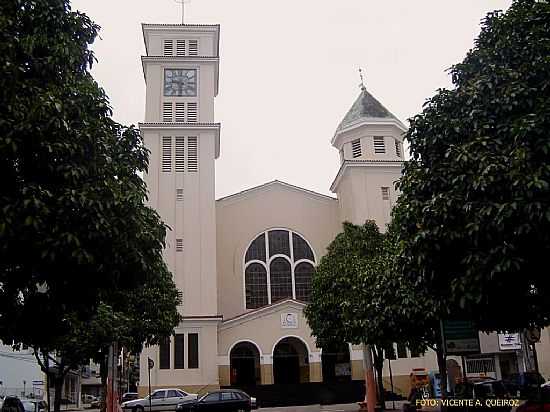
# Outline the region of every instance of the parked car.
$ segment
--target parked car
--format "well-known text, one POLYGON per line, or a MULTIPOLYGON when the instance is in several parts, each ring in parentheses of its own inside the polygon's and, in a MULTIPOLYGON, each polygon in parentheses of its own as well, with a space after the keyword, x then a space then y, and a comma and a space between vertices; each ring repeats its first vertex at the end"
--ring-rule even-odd
MULTIPOLYGON (((512 408, 510 405, 496 406, 498 405, 488 405, 485 401, 494 399, 497 400, 502 400, 511 399, 511 395, 507 388, 501 380, 490 379, 488 380, 482 380, 473 382, 463 383, 456 385, 454 398, 459 399, 468 399, 481 400, 484 406, 480 407, 476 407, 472 410, 489 410, 493 412, 510 412, 512 408)), ((466 407, 452 407, 453 412, 459 412, 467 410, 469 409, 466 407)))
POLYGON ((85 403, 91 403, 97 400, 97 397, 93 395, 87 394, 82 394, 82 402, 85 403))
POLYGON ((93 409, 102 409, 102 400, 100 399, 96 399, 90 403, 89 407, 93 409))
POLYGON ((550 386, 543 386, 540 391, 538 396, 523 403, 516 409, 516 412, 550 412, 550 386))
POLYGON ((545 379, 537 372, 524 372, 513 374, 503 380, 504 383, 512 395, 518 396, 523 399, 528 399, 537 395, 539 387, 545 383, 545 379))
POLYGON ((46 401, 37 399, 21 399, 21 401, 25 410, 25 412, 42 412, 47 410, 47 405, 46 401))
POLYGON ((6 396, 4 399, 1 410, 1 412, 25 412, 25 409, 20 399, 16 397, 12 396, 6 396))
POLYGON ((191 411, 210 412, 217 412, 221 411, 226 412, 237 412, 244 411, 248 412, 254 409, 257 409, 257 402, 255 398, 250 396, 241 390, 231 389, 224 389, 221 390, 210 392, 198 399, 186 401, 181 403, 177 406, 176 412, 187 412, 191 411))
POLYGON ((123 403, 131 400, 135 400, 139 398, 138 393, 136 392, 127 392, 123 394, 121 398, 121 403, 123 403))
POLYGON ((159 389, 154 391, 151 395, 151 402, 148 395, 142 399, 133 400, 122 403, 121 408, 126 412, 132 411, 133 412, 140 412, 149 411, 151 405, 151 412, 160 411, 172 411, 176 410, 177 405, 185 401, 194 400, 199 396, 197 394, 187 393, 183 390, 172 388, 167 389, 159 389))

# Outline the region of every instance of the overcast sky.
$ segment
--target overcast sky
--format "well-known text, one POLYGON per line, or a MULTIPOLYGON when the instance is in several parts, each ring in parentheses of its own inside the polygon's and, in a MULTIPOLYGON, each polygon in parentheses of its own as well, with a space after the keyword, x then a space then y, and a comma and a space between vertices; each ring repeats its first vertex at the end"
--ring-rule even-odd
MULTIPOLYGON (((276 179, 326 194, 339 166, 337 150, 329 144, 335 129, 359 93, 358 67, 365 68, 367 89, 403 122, 421 111, 422 105, 437 89, 452 87, 446 69, 463 59, 480 30, 480 20, 490 11, 508 8, 512 0, 269 0, 191 0, 186 6, 185 23, 221 24, 220 64, 220 91, 216 101, 216 120, 222 124, 220 157, 216 163, 217 184, 216 193, 220 197, 276 179)), ((73 0, 72 7, 88 14, 103 29, 93 48, 99 61, 93 69, 93 75, 110 97, 115 119, 123 124, 136 124, 144 119, 145 88, 140 59, 145 52, 140 23, 181 23, 181 7, 173 0, 73 0)))

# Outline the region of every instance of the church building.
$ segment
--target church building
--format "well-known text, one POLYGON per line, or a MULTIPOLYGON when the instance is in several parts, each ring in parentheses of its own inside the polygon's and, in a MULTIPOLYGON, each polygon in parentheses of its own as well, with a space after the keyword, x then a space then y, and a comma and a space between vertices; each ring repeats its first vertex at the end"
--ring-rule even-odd
MULTIPOLYGON (((214 104, 219 85, 219 25, 171 24, 142 24, 146 53, 142 58, 146 89, 145 121, 139 127, 150 154, 150 166, 145 178, 149 192, 149 202, 171 229, 167 234, 165 260, 183 297, 181 312, 183 319, 172 337, 158 347, 145 348, 141 356, 140 394, 147 393, 148 357, 155 362, 150 374, 152 389, 177 387, 195 393, 227 386, 251 388, 282 384, 353 382, 361 386, 364 379, 362 347, 344 343, 334 348, 318 348, 303 313, 311 292, 312 273, 330 243, 341 230, 343 221, 362 224, 368 219, 374 220, 382 230, 389 223, 391 210, 397 198, 394 185, 401 175, 404 158, 402 137, 407 127, 364 88, 334 132, 327 130, 326 138, 339 153, 340 168, 330 185, 332 197, 276 180, 219 199, 215 198, 215 163, 220 154, 221 125, 215 121, 214 104)), ((393 366, 395 391, 407 394, 409 373, 413 367, 437 370, 435 355, 431 353, 421 356, 397 346, 398 359, 393 366)))

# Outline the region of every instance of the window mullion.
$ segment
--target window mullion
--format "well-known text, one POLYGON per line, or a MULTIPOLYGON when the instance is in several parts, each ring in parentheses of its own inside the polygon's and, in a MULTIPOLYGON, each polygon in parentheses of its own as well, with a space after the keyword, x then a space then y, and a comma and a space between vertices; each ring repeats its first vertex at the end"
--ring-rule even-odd
POLYGON ((290 231, 288 232, 289 238, 290 259, 291 276, 292 288, 292 296, 295 301, 296 299, 295 276, 294 271, 295 267, 294 260, 292 232, 290 231))
POLYGON ((265 244, 266 270, 267 284, 267 288, 268 304, 271 304, 271 281, 270 268, 269 247, 269 236, 267 236, 267 232, 265 232, 264 235, 265 244))

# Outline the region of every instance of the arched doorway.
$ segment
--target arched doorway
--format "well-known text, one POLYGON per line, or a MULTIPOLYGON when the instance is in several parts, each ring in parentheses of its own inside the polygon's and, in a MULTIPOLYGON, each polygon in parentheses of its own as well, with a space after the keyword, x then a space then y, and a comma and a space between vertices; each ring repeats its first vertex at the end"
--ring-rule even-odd
POLYGON ((336 344, 328 345, 323 348, 321 356, 323 382, 327 383, 342 382, 347 382, 351 381, 351 367, 349 347, 347 343, 336 344))
POLYGON ((261 380, 260 373, 260 354, 256 346, 250 342, 238 342, 232 349, 230 353, 230 384, 236 386, 245 386, 259 384, 261 380))
POLYGON ((307 347, 300 339, 293 337, 286 337, 277 343, 273 352, 273 372, 275 384, 293 384, 309 382, 309 355, 307 347))

